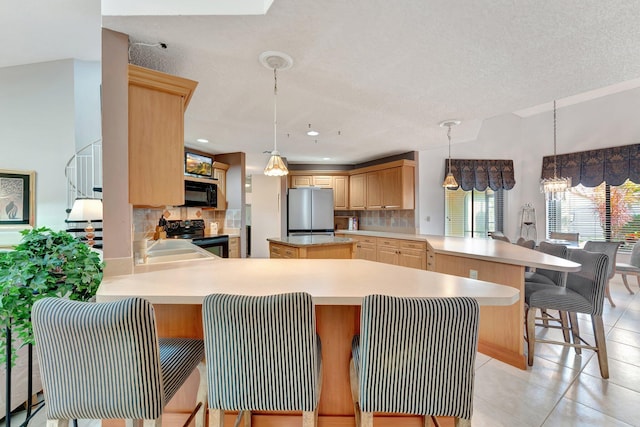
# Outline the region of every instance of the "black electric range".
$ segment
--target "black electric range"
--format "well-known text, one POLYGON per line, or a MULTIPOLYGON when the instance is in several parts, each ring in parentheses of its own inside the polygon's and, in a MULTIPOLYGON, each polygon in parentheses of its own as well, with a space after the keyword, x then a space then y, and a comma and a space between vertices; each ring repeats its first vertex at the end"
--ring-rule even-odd
POLYGON ((223 258, 229 258, 229 239, 228 235, 224 235, 205 236, 205 224, 204 220, 198 219, 193 220, 168 220, 166 227, 167 238, 180 239, 189 239, 194 244, 223 258))

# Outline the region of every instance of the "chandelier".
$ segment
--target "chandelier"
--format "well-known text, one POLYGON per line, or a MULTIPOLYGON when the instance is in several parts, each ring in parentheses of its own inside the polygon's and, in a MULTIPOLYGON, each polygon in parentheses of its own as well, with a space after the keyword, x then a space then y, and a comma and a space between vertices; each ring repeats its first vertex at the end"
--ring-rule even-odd
POLYGON ((563 178, 557 176, 557 160, 556 147, 557 135, 556 102, 554 99, 553 107, 554 129, 554 144, 553 161, 554 171, 553 178, 542 179, 540 183, 540 191, 545 194, 545 200, 565 200, 565 193, 571 186, 571 177, 563 178))
POLYGON ((456 180, 451 171, 451 127, 462 123, 458 120, 447 120, 438 124, 442 127, 447 127, 448 129, 447 133, 448 141, 449 154, 448 159, 448 172, 442 185, 446 189, 455 189, 459 187, 459 185, 456 180))
POLYGON ((259 58, 261 63, 266 67, 273 70, 274 76, 274 119, 273 123, 274 131, 274 147, 270 154, 270 158, 264 170, 264 174, 268 176, 283 176, 289 173, 288 169, 277 148, 277 70, 290 68, 293 62, 290 56, 280 52, 268 51, 261 54, 259 58))

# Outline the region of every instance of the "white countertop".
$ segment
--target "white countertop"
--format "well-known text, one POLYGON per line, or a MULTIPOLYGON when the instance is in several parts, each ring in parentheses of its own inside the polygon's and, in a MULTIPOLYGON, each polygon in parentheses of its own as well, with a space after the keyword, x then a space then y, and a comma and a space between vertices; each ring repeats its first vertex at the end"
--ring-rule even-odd
POLYGON ((476 298, 480 305, 510 305, 519 300, 519 293, 517 289, 488 282, 362 260, 296 259, 217 259, 206 263, 175 263, 176 268, 145 273, 110 277, 104 279, 97 293, 97 301, 108 301, 134 296, 142 297, 156 304, 201 304, 205 296, 212 293, 223 293, 249 295, 266 295, 280 293, 304 291, 312 295, 315 303, 319 305, 360 305, 363 297, 370 294, 384 294, 405 297, 441 297, 464 296, 476 298))
POLYGON ((567 272, 578 271, 582 268, 580 264, 561 258, 553 256, 517 245, 493 239, 478 239, 429 235, 407 234, 385 232, 367 231, 338 231, 337 234, 370 236, 422 241, 427 241, 436 254, 448 254, 468 258, 478 259, 508 264, 549 269, 567 272))
POLYGON ((300 235, 298 236, 289 236, 281 238, 277 237, 267 238, 267 241, 296 247, 329 245, 344 244, 350 244, 354 243, 354 239, 324 235, 300 235))

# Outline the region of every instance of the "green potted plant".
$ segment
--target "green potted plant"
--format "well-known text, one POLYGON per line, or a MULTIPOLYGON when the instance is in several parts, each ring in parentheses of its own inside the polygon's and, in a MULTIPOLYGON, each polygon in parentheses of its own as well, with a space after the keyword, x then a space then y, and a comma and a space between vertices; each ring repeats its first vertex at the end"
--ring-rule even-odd
MULTIPOLYGON (((14 251, 0 253, 0 333, 3 339, 12 339, 6 336, 7 328, 11 328, 12 336, 25 344, 33 343, 31 319, 31 309, 34 302, 42 297, 64 297, 74 300, 88 301, 94 296, 103 277, 104 265, 97 252, 92 251, 87 245, 65 231, 55 232, 47 227, 22 231, 23 237, 21 243, 15 247, 14 251)), ((7 357, 5 345, 0 345, 0 364, 6 363, 7 357)), ((16 349, 12 347, 12 361, 15 362, 16 349)))

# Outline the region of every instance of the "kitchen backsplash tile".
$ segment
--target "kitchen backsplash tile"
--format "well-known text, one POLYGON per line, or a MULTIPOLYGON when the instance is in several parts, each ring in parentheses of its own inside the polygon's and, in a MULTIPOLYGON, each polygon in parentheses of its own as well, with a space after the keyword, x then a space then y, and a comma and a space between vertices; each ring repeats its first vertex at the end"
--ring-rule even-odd
POLYGON ((415 215, 413 210, 367 210, 363 211, 335 211, 336 216, 358 216, 358 228, 361 230, 382 231, 406 233, 416 233, 415 220, 415 215))
POLYGON ((153 234, 161 216, 164 215, 166 219, 171 220, 204 219, 207 231, 213 221, 218 223, 218 233, 223 233, 226 227, 235 228, 240 228, 240 225, 235 226, 237 217, 237 223, 240 224, 241 211, 237 209, 237 213, 232 210, 223 211, 211 210, 203 210, 199 208, 173 207, 169 208, 157 208, 133 209, 133 226, 134 240, 147 239, 152 238, 153 234))

